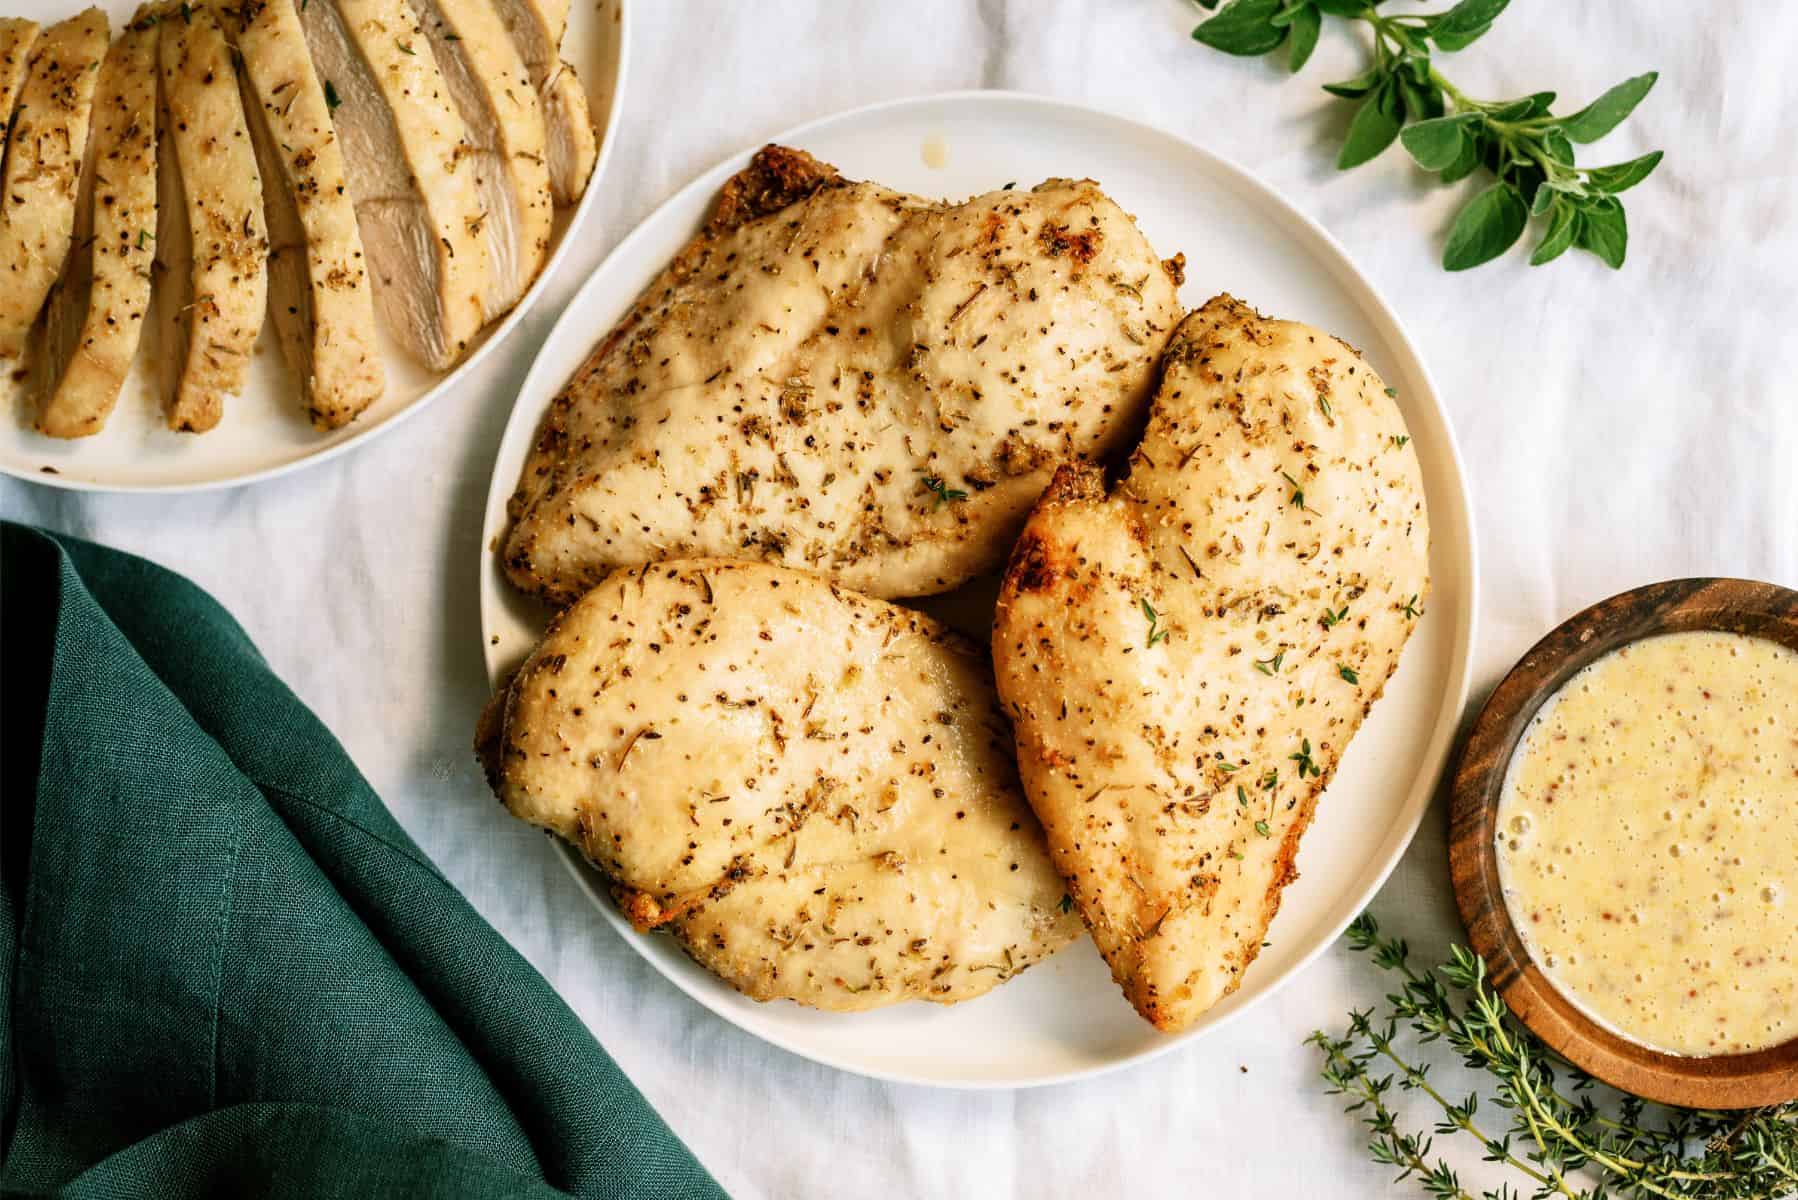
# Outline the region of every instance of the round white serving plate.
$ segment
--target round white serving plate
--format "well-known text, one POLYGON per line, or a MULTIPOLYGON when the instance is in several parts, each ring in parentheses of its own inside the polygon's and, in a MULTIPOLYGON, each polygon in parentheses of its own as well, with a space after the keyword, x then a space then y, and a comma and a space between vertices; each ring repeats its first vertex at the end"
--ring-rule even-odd
MULTIPOLYGON (((728 1021, 788 1051, 843 1069, 892 1081, 969 1088, 1025 1087, 1068 1081, 1164 1053, 1214 1029, 1272 993, 1332 942, 1384 881, 1418 828, 1443 765, 1468 688, 1476 574, 1471 514, 1454 439, 1428 373, 1392 311, 1327 233, 1246 171, 1170 133, 1075 105, 1011 93, 958 93, 875 105, 801 126, 773 140, 810 151, 847 174, 918 194, 958 199, 1015 181, 1024 188, 1050 176, 1090 176, 1133 215, 1160 255, 1186 252, 1188 308, 1225 289, 1272 315, 1304 319, 1360 346, 1397 393, 1422 463, 1432 524, 1432 596, 1396 674, 1339 768, 1299 854, 1300 879, 1288 888, 1264 949, 1237 991, 1184 1034, 1159 1034, 1133 1012, 1086 938, 978 1000, 946 1008, 916 1001, 865 1014, 823 1014, 785 1001, 762 1004, 747 999, 693 963, 665 936, 636 934, 616 911, 600 878, 568 847, 562 851, 602 917, 676 986, 728 1021)), ((523 660, 542 632, 548 613, 507 585, 495 553, 506 527, 505 506, 547 403, 593 347, 701 223, 720 184, 748 160, 747 149, 706 173, 667 202, 621 243, 581 290, 549 336, 521 392, 498 453, 484 522, 481 579, 483 645, 490 677, 496 682, 523 660)), ((931 600, 924 606, 980 633, 990 618, 991 590, 975 583, 960 601, 931 600)))
MULTIPOLYGON (((270 478, 331 458, 391 428, 451 390, 505 340, 539 298, 595 206, 616 132, 626 72, 628 25, 626 0, 571 4, 561 52, 581 77, 601 140, 593 175, 578 205, 557 212, 549 258, 535 283, 505 317, 485 330, 468 356, 448 373, 436 374, 411 361, 381 329, 378 334, 388 381, 383 397, 346 427, 326 434, 308 423, 271 326, 265 323, 242 395, 227 401, 219 426, 199 436, 167 430, 154 387, 155 332, 147 321, 143 342, 106 429, 93 436, 70 441, 46 437, 31 429, 34 405, 16 380, 0 379, 0 472, 40 483, 78 490, 150 492, 195 491, 234 486, 270 478)), ((81 9, 82 0, 15 0, 10 13, 49 25, 81 9)), ((94 0, 109 16, 114 37, 136 10, 138 0, 94 0)))

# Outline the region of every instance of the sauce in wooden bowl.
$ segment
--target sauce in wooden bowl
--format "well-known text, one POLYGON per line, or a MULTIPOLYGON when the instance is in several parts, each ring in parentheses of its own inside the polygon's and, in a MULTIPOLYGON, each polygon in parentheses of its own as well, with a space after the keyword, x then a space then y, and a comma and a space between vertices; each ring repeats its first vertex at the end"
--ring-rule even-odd
POLYGON ((1798 1038, 1798 652, 1769 640, 1712 630, 1654 636, 1620 647, 1574 674, 1536 713, 1509 762, 1496 815, 1498 869, 1506 907, 1526 949, 1556 988, 1595 1021, 1636 1044, 1677 1055, 1706 1056, 1751 1052, 1798 1038))

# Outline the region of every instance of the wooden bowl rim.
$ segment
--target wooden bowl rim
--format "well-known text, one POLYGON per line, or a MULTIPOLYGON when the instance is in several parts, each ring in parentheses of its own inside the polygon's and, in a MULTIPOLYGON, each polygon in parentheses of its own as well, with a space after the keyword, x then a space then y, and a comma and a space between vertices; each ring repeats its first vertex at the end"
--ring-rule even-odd
POLYGON ((1451 800, 1450 865, 1456 901, 1473 950, 1486 962, 1488 980, 1513 1014, 1549 1047, 1596 1078, 1645 1099, 1688 1108, 1719 1109, 1755 1107, 1798 1100, 1798 1038, 1753 1053, 1699 1057, 1666 1054, 1638 1045, 1601 1026, 1563 996, 1532 961, 1510 917, 1499 883, 1496 844, 1496 812, 1509 762, 1524 731, 1541 707, 1578 670, 1620 646, 1665 633, 1712 630, 1765 637, 1798 650, 1798 592, 1771 583, 1720 577, 1698 577, 1653 583, 1612 596, 1575 614, 1536 643, 1495 688, 1476 717, 1457 763, 1451 800))

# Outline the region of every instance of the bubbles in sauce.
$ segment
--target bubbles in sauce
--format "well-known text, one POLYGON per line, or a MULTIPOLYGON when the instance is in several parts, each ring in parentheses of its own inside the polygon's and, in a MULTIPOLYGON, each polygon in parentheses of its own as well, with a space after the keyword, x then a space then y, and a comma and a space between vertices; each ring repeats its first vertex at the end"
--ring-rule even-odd
POLYGON ((1590 1016, 1632 1041, 1667 1052, 1698 1056, 1748 1052, 1798 1038, 1798 869, 1798 653, 1768 640, 1701 631, 1643 639, 1598 660, 1566 682, 1532 720, 1507 771, 1497 817, 1497 853, 1505 902, 1527 948, 1557 988, 1590 1016))

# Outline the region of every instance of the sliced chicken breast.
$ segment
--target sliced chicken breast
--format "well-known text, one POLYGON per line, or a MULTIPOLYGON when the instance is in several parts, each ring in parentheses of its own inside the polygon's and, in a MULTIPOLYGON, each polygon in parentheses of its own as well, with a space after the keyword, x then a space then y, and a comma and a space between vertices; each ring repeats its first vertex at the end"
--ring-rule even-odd
POLYGON ((85 156, 98 68, 108 49, 109 27, 105 15, 95 7, 47 29, 35 43, 24 83, 17 95, 0 185, 0 268, 4 273, 0 294, 0 368, 24 358, 28 335, 64 265, 71 244, 81 172, 85 156))
POLYGON ((413 7, 428 36, 437 62, 466 126, 485 216, 482 228, 490 259, 486 309, 490 319, 512 309, 536 277, 547 255, 554 216, 542 107, 523 62, 490 0, 412 0, 413 7))
POLYGON ((322 85, 314 69, 294 0, 245 0, 234 32, 242 67, 243 102, 262 179, 271 247, 269 259, 269 312, 290 368, 300 382, 302 401, 315 428, 332 429, 346 425, 377 399, 384 389, 384 370, 376 344, 372 292, 354 204, 348 190, 344 161, 322 85))
POLYGON ((559 58, 559 48, 567 23, 567 0, 492 0, 493 6, 512 37, 541 100, 547 132, 550 176, 556 205, 567 206, 580 200, 596 162, 598 142, 585 91, 573 68, 559 58))
POLYGON ((178 10, 165 10, 160 26, 162 152, 158 161, 158 229, 156 248, 156 296, 161 390, 168 426, 180 432, 205 432, 220 421, 225 398, 239 392, 266 312, 268 243, 260 178, 229 45, 220 17, 212 7, 184 5, 178 10))
POLYGON ((87 164, 79 190, 73 245, 66 268, 47 306, 44 342, 33 354, 33 392, 40 398, 37 427, 50 436, 73 438, 99 433, 111 413, 137 349, 150 297, 156 214, 157 21, 142 10, 109 50, 100 68, 88 143, 87 164))
MULTIPOLYGON (((21 18, 0 18, 0 119, 10 121, 31 62, 31 52, 42 29, 37 22, 21 18)), ((0 157, 4 156, 4 146, 0 144, 0 157)))
POLYGON ((308 0, 299 15, 339 138, 373 284, 374 302, 394 339, 430 369, 445 370, 462 356, 487 319, 486 299, 490 290, 482 201, 465 126, 431 52, 429 39, 406 0, 308 0))
POLYGON ((1322 791, 1394 669, 1427 601, 1429 533, 1421 471, 1398 407, 1370 365, 1351 346, 1304 324, 1266 319, 1226 296, 1185 319, 1170 342, 1147 430, 1123 481, 1109 492, 1097 467, 1063 467, 1031 515, 1005 577, 992 636, 998 689, 1014 723, 1021 777, 1062 876, 1115 977, 1139 1013, 1164 1031, 1185 1028, 1237 985, 1262 946, 1322 791))

